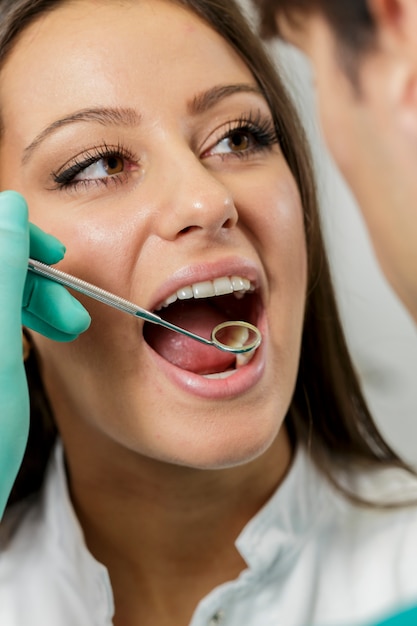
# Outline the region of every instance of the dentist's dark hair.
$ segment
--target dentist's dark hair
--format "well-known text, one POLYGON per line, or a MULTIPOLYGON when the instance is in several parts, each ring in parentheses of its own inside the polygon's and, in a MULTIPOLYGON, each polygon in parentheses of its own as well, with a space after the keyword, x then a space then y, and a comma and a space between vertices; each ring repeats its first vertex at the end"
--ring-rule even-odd
POLYGON ((375 43, 376 27, 366 0, 251 0, 253 5, 259 10, 259 30, 262 37, 269 39, 276 36, 283 37, 279 24, 279 18, 284 18, 294 29, 302 29, 303 18, 316 14, 323 16, 333 31, 337 42, 337 50, 340 63, 353 83, 357 84, 359 62, 363 55, 373 47, 375 43))
MULTIPOLYGON (((320 227, 315 185, 307 144, 295 110, 282 83, 256 35, 252 31, 234 0, 177 0, 177 4, 190 9, 200 16, 234 48, 250 69, 267 101, 272 113, 281 148, 297 183, 302 200, 308 258, 308 283, 299 371, 293 398, 285 421, 294 445, 305 445, 314 463, 341 492, 354 501, 365 503, 338 483, 339 468, 396 466, 408 469, 380 434, 369 412, 347 349, 338 313, 320 227)), ((56 435, 53 417, 42 383, 42 366, 33 350, 26 365, 31 397, 31 431, 27 451, 9 503, 20 499, 41 486, 47 460, 56 435)), ((63 0, 0 0, 0 69, 24 28, 43 14, 65 4, 63 0)))

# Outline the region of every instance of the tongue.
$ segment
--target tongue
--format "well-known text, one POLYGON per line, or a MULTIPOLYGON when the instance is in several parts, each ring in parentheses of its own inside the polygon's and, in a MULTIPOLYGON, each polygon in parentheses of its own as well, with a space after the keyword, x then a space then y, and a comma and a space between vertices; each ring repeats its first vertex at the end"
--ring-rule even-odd
MULTIPOLYGON (((206 374, 222 372, 235 365, 235 357, 229 353, 223 352, 217 348, 205 345, 195 340, 183 335, 153 324, 147 324, 145 333, 147 341, 155 351, 168 361, 185 370, 200 374, 206 374)), ((199 303, 194 301, 185 303, 180 301, 170 306, 164 314, 164 319, 170 322, 205 338, 210 339, 213 328, 225 320, 221 313, 207 304, 199 303)))

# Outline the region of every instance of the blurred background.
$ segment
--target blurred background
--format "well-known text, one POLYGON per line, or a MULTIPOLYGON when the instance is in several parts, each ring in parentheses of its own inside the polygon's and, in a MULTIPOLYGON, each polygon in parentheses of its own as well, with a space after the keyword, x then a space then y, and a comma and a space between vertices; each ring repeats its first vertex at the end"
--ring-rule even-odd
MULTIPOLYGON (((304 56, 292 47, 278 41, 266 46, 294 98, 300 112, 312 149, 318 182, 319 195, 324 232, 343 324, 353 359, 362 381, 363 389, 376 422, 391 445, 407 460, 417 467, 417 328, 412 320, 389 286, 379 268, 374 254, 358 207, 333 162, 324 144, 316 111, 313 76, 308 62, 304 56)), ((242 7, 255 24, 256 19, 248 0, 241 0, 242 7)))

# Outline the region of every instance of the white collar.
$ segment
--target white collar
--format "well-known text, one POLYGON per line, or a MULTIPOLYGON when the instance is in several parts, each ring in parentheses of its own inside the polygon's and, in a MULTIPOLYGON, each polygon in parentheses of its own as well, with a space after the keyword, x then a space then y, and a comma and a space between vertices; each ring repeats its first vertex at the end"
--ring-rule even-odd
MULTIPOLYGON (((291 467, 283 482, 270 499, 245 527, 236 541, 236 546, 249 567, 241 575, 256 578, 264 573, 274 561, 285 562, 302 544, 309 539, 323 515, 328 515, 328 508, 330 489, 326 481, 322 479, 304 449, 299 447, 291 467)), ((92 556, 85 543, 82 529, 76 516, 69 495, 62 444, 58 443, 54 451, 48 468, 43 492, 42 515, 49 542, 53 542, 54 546, 70 569, 83 579, 79 582, 91 608, 91 615, 97 614, 99 606, 101 623, 110 623, 114 612, 114 603, 108 570, 92 556)))
POLYGON ((236 542, 236 546, 252 571, 262 572, 274 561, 287 555, 293 554, 314 532, 321 519, 329 514, 328 506, 331 500, 331 487, 323 478, 310 459, 307 451, 300 445, 297 450, 291 467, 286 477, 266 504, 249 522, 242 531, 236 542))
POLYGON ((107 568, 97 561, 89 551, 86 545, 82 529, 76 516, 70 499, 62 444, 58 442, 53 452, 46 475, 43 493, 43 510, 49 541, 54 543, 56 548, 70 566, 69 570, 81 575, 82 580, 78 582, 82 585, 83 594, 90 606, 90 614, 98 616, 98 623, 111 623, 114 613, 114 603, 112 590, 107 568))

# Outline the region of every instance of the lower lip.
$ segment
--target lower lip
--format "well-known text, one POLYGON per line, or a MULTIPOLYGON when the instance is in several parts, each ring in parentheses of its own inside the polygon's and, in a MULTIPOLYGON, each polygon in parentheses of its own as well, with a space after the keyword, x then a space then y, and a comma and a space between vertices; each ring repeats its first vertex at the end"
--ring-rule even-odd
POLYGON ((174 384, 183 390, 196 396, 211 399, 222 399, 235 397, 249 391, 258 383, 262 376, 265 369, 266 359, 266 330, 263 323, 258 325, 263 337, 263 341, 253 357, 248 364, 240 368, 233 374, 225 378, 215 379, 202 376, 182 369, 170 363, 162 357, 146 344, 152 359, 156 362, 158 369, 174 384))

